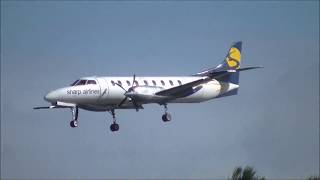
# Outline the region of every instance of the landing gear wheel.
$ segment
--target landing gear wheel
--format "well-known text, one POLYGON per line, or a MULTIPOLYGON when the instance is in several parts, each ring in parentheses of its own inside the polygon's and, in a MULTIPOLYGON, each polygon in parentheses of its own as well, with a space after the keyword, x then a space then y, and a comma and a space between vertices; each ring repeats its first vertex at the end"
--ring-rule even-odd
POLYGON ((76 120, 72 120, 74 121, 70 121, 70 126, 73 128, 77 127, 78 125, 76 120))
POLYGON ((73 129, 74 128, 78 126, 77 118, 78 120, 78 107, 72 107, 71 109, 70 107, 72 114, 72 121, 70 121, 70 125, 73 129))
POLYGON ((119 129, 119 124, 115 123, 114 123, 110 125, 110 129, 112 132, 120 130, 119 129))
POLYGON ((166 113, 162 115, 162 120, 165 122, 171 121, 171 114, 167 113, 166 113))

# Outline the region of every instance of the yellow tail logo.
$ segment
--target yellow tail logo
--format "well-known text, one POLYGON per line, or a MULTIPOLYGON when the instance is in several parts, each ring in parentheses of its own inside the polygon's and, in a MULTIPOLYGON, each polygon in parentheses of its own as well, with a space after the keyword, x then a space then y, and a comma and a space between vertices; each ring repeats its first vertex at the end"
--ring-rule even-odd
POLYGON ((240 67, 241 56, 241 52, 239 51, 240 50, 234 47, 231 47, 227 56, 226 59, 225 59, 229 67, 233 69, 239 69, 240 67))

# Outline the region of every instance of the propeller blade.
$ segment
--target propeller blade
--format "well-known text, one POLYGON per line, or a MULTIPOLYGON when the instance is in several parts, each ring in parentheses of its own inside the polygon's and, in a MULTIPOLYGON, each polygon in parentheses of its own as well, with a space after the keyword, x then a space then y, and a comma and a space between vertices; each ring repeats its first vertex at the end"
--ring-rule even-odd
POLYGON ((107 89, 105 89, 102 94, 101 97, 106 93, 107 89))
POLYGON ((123 88, 120 84, 116 83, 115 84, 117 85, 121 88, 126 92, 127 92, 127 90, 123 88))
POLYGON ((122 106, 128 98, 129 97, 125 97, 119 104, 118 107, 122 106))
POLYGON ((131 98, 131 100, 135 108, 138 109, 138 105, 135 100, 131 98))
POLYGON ((130 87, 133 87, 135 82, 136 75, 134 73, 133 78, 132 86, 130 87))
POLYGON ((137 103, 134 99, 131 99, 134 106, 137 112, 139 111, 139 107, 137 103))
POLYGON ((105 93, 106 93, 107 89, 105 89, 101 95, 100 94, 99 99, 102 98, 105 93))

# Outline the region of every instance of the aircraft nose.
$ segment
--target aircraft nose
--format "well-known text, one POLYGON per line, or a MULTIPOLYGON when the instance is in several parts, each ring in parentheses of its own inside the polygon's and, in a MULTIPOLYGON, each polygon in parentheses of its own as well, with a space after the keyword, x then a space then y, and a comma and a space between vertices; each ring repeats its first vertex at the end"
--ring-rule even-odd
POLYGON ((49 102, 55 102, 56 101, 58 96, 57 95, 56 91, 51 91, 53 92, 49 92, 46 96, 45 94, 44 99, 45 100, 49 102))

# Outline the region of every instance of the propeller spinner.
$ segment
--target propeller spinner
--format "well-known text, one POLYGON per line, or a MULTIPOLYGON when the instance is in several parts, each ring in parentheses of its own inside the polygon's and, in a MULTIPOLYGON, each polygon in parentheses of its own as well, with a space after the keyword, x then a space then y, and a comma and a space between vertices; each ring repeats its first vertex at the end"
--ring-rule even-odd
MULTIPOLYGON (((118 107, 122 106, 129 97, 128 98, 127 93, 130 93, 134 91, 134 84, 136 83, 135 79, 136 77, 134 73, 133 78, 133 79, 131 87, 126 90, 123 86, 117 83, 114 83, 117 85, 126 92, 124 94, 125 98, 118 104, 118 107)), ((131 100, 135 108, 138 109, 138 106, 136 102, 132 97, 131 100)))

